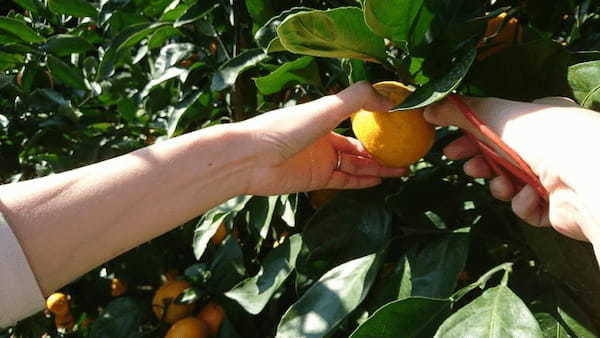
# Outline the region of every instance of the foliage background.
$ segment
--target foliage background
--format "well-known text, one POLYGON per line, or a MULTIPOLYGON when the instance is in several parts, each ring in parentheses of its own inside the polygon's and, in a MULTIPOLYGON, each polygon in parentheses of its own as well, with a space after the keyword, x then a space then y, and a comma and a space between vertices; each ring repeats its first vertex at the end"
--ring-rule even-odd
MULTIPOLYGON (((293 0, 200 1, 190 0, 12 0, 0 4, 0 181, 7 183, 43 176, 111 158, 192 130, 245 119, 257 114, 339 91, 355 81, 399 80, 422 86, 405 106, 431 103, 456 88, 460 93, 525 100, 554 95, 570 96, 589 108, 597 108, 596 90, 600 41, 598 7, 595 1, 442 1, 411 1, 293 0), (518 19, 524 38, 483 61, 474 57, 475 43, 482 37, 486 21, 503 11, 518 19), (327 27, 305 8, 321 10, 336 8, 346 13, 327 27), (315 41, 315 32, 336 35, 333 52, 315 41), (302 31, 294 20, 314 25, 303 25, 310 34, 293 39, 291 35, 302 31), (273 28, 289 15, 278 42, 273 28), (350 42, 360 45, 362 55, 347 47, 350 42), (394 9, 382 15, 381 6, 394 9), (390 38, 387 47, 379 35, 390 38), (408 28, 396 22, 411 22, 408 28)), ((447 161, 439 150, 459 134, 455 129, 440 129, 434 150, 414 168, 409 179, 386 181, 380 188, 339 193, 326 204, 314 209, 307 194, 272 197, 240 197, 102 266, 64 288, 71 298, 79 329, 69 335, 123 337, 162 336, 168 327, 152 317, 150 301, 163 273, 176 268, 195 286, 188 296, 200 303, 216 299, 228 314, 220 332, 221 337, 324 336, 381 337, 385 328, 390 336, 478 336, 494 326, 490 336, 596 336, 600 321, 600 277, 590 245, 565 239, 550 230, 529 228, 516 220, 506 205, 490 198, 484 182, 463 176, 460 162, 447 161), (127 295, 112 299, 109 289, 112 277, 124 279, 130 286, 127 295), (218 246, 209 241, 222 221, 231 235, 218 246), (428 325, 416 325, 428 314, 428 325)), ((0 336, 34 337, 59 335, 48 313, 41 313, 4 332, 0 336)), ((346 123, 338 131, 352 135, 346 123)))

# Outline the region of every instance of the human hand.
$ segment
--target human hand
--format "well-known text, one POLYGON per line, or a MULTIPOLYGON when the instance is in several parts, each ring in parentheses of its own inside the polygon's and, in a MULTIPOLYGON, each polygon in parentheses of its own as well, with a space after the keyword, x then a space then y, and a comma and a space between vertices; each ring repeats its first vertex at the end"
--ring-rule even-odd
MULTIPOLYGON (((495 177, 490 167, 479 152, 478 148, 464 136, 449 144, 443 151, 449 159, 456 160, 470 158, 464 165, 464 170, 467 175, 491 179, 490 188, 492 195, 498 199, 511 202, 513 212, 527 223, 538 226, 552 226, 558 231, 572 238, 591 241, 598 236, 600 215, 594 206, 598 201, 595 189, 598 164, 589 158, 600 138, 600 116, 595 112, 577 107, 574 102, 564 98, 548 98, 532 103, 524 103, 490 98, 486 99, 465 98, 466 103, 474 110, 481 119, 528 163, 549 194, 549 204, 543 201, 531 186, 527 185, 520 191, 516 191, 510 180, 502 176, 495 177)), ((447 101, 430 106, 424 114, 429 122, 443 126, 454 125, 470 132, 482 140, 487 141, 451 102, 447 101)))
POLYGON ((392 105, 383 97, 376 93, 368 83, 362 81, 337 94, 324 97, 308 103, 269 112, 240 123, 238 128, 250 136, 249 143, 256 149, 248 185, 247 193, 257 195, 267 195, 324 189, 357 189, 371 187, 380 183, 382 177, 402 176, 408 173, 407 168, 387 168, 377 163, 367 152, 358 140, 340 135, 331 131, 343 121, 361 108, 377 111, 388 111, 392 105))

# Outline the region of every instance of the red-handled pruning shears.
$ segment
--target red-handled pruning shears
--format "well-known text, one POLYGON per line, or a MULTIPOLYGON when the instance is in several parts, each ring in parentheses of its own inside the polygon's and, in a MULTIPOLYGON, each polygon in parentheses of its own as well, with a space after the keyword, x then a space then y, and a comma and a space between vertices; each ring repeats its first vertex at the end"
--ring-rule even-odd
POLYGON ((540 197, 548 203, 548 193, 542 184, 539 179, 524 160, 483 122, 477 116, 474 112, 464 101, 461 97, 455 94, 450 94, 448 98, 464 115, 476 128, 483 135, 505 153, 511 159, 509 160, 497 153, 496 150, 470 133, 465 132, 472 142, 478 146, 486 161, 497 175, 501 175, 510 178, 516 189, 520 190, 526 185, 533 187, 540 197))

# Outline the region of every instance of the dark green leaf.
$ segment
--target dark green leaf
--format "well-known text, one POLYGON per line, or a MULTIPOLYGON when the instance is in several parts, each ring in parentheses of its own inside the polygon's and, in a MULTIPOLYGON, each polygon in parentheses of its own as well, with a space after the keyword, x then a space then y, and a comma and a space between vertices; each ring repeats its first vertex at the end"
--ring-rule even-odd
POLYGON ((246 7, 255 24, 260 26, 264 24, 272 17, 274 13, 271 2, 273 0, 245 0, 246 7))
POLYGON ((485 291, 482 295, 453 314, 439 327, 435 337, 538 337, 543 337, 542 332, 534 316, 520 298, 516 295, 504 284, 485 291))
POLYGON ((239 244, 232 236, 227 236, 219 247, 212 261, 210 268, 211 274, 212 276, 209 282, 209 286, 214 293, 222 293, 230 289, 243 280, 246 273, 243 253, 239 244))
POLYGON ((568 68, 568 81, 574 96, 578 103, 585 108, 597 110, 600 110, 600 61, 591 61, 589 62, 579 63, 568 68))
POLYGON ((255 79, 256 86, 262 94, 267 95, 274 94, 291 85, 296 84, 308 84, 320 87, 322 86, 318 67, 313 57, 306 56, 284 64, 267 76, 260 77, 255 79))
POLYGON ((280 196, 270 196, 268 197, 256 196, 247 204, 248 214, 247 218, 250 224, 258 231, 261 238, 266 239, 279 197, 280 196))
POLYGON ((445 299, 438 299, 415 297, 409 298, 392 302, 384 306, 378 310, 351 335, 351 338, 392 338, 399 337, 414 338, 421 337, 426 338, 434 335, 439 325, 447 318, 451 311, 452 301, 445 299))
POLYGON ((181 68, 173 67, 168 69, 157 78, 152 80, 148 83, 146 85, 140 94, 140 98, 144 98, 149 95, 154 88, 159 85, 174 78, 180 77, 181 82, 185 82, 185 80, 189 72, 187 69, 181 68))
POLYGON ((266 53, 270 52, 275 51, 272 45, 274 44, 275 40, 277 40, 276 44, 280 45, 282 50, 286 50, 281 45, 277 36, 277 29, 284 19, 293 14, 312 10, 311 8, 303 7, 296 7, 282 12, 265 23, 265 25, 258 30, 255 34, 255 39, 259 47, 263 49, 266 53))
POLYGON ((244 51, 244 52, 224 63, 214 75, 213 74, 211 85, 211 90, 215 91, 219 91, 229 87, 234 84, 238 76, 245 71, 255 66, 260 62, 267 58, 267 56, 262 50, 257 48, 244 51))
POLYGON ((203 18, 219 6, 219 4, 216 4, 210 1, 200 1, 186 11, 184 15, 177 19, 177 20, 174 24, 175 28, 188 24, 192 23, 203 18))
POLYGON ((177 105, 169 112, 169 116, 167 130, 167 137, 172 137, 175 133, 178 124, 181 118, 196 101, 203 95, 203 91, 198 91, 188 96, 181 102, 177 105))
POLYGON ((245 280, 224 295, 238 302, 248 312, 255 315, 261 312, 273 295, 286 280, 295 267, 297 257, 302 246, 302 239, 300 235, 293 235, 287 239, 284 243, 271 251, 264 260, 261 268, 257 275, 245 280))
POLYGON ((325 57, 340 58, 355 58, 373 62, 383 62, 386 58, 384 40, 369 30, 364 21, 363 12, 357 7, 344 7, 330 10, 302 12, 288 16, 277 29, 278 36, 282 45, 289 51, 300 54, 325 57))
POLYGON ((67 86, 77 89, 85 90, 86 86, 82 72, 78 69, 66 63, 60 59, 51 55, 48 55, 48 65, 54 78, 67 86))
POLYGON ((5 17, 0 17, 0 36, 3 31, 8 32, 18 37, 25 42, 34 43, 44 42, 46 40, 41 36, 33 29, 25 23, 16 19, 5 17))
POLYGON ((231 223, 233 218, 240 211, 245 207, 246 203, 250 200, 251 196, 239 196, 228 201, 206 212, 197 225, 194 235, 193 245, 196 258, 199 259, 203 254, 209 241, 216 232, 221 223, 226 222, 231 223))
POLYGON ((60 56, 66 56, 71 54, 75 54, 84 53, 91 50, 95 49, 93 45, 83 38, 71 35, 63 34, 59 34, 51 37, 47 42, 46 46, 49 52, 55 55, 60 56))
POLYGON ((422 43, 434 17, 434 13, 427 6, 425 0, 366 0, 364 6, 364 14, 366 23, 373 32, 379 36, 387 38, 396 43, 404 42, 408 43, 409 49, 422 43))
POLYGON ((90 17, 94 18, 98 16, 98 9, 96 8, 89 2, 85 0, 48 0, 48 6, 51 11, 58 14, 68 15, 78 17, 90 17))
POLYGON ((407 259, 410 271, 411 296, 418 296, 436 298, 446 298, 451 296, 456 286, 459 274, 463 271, 468 253, 470 239, 469 234, 463 233, 457 233, 444 236, 427 242, 424 247, 411 249, 407 254, 407 259))
POLYGON ((361 303, 366 296, 375 278, 379 265, 379 254, 372 254, 348 262, 336 267, 325 274, 294 304, 286 311, 278 326, 276 338, 294 338, 298 337, 313 338, 326 336, 349 314, 361 303))
POLYGON ((111 337, 118 338, 122 338, 139 337, 139 328, 143 321, 147 319, 148 305, 138 302, 136 299, 128 297, 121 297, 114 300, 107 305, 101 313, 97 320, 93 323, 91 328, 90 337, 97 338, 111 337))
POLYGON ((38 14, 43 8, 43 6, 40 2, 39 0, 13 0, 15 3, 34 14, 38 14))
POLYGON ((564 326, 555 318, 551 314, 544 312, 539 312, 534 315, 539 324, 545 338, 570 338, 571 336, 564 326))
POLYGON ((403 103, 391 110, 394 111, 420 108, 434 103, 444 98, 455 89, 458 87, 468 72, 476 57, 476 49, 471 43, 466 43, 456 56, 448 72, 442 77, 437 79, 433 79, 418 89, 407 98, 403 103))
POLYGON ((389 238, 391 216, 383 205, 383 192, 377 188, 369 190, 341 192, 331 201, 319 209, 308 221, 304 228, 303 235, 305 249, 302 253, 297 265, 300 272, 314 279, 338 265, 353 259, 377 252, 383 247, 389 238))

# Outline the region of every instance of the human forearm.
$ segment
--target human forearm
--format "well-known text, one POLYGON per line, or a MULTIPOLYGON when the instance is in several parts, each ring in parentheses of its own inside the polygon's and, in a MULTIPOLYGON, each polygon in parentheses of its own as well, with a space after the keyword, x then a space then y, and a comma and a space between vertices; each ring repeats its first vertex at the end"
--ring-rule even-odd
POLYGON ((48 293, 104 262, 139 244, 157 236, 190 219, 222 201, 246 191, 247 174, 252 164, 253 151, 244 139, 243 134, 231 125, 224 127, 216 127, 189 134, 113 159, 90 166, 38 179, 0 187, 0 208, 8 219, 28 258, 43 292, 48 293))

